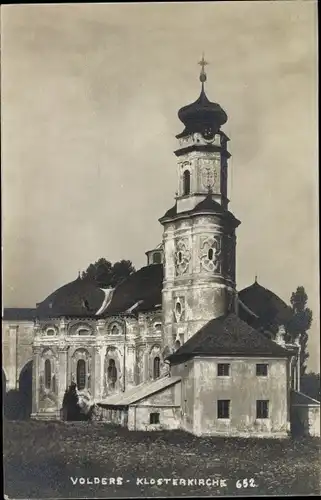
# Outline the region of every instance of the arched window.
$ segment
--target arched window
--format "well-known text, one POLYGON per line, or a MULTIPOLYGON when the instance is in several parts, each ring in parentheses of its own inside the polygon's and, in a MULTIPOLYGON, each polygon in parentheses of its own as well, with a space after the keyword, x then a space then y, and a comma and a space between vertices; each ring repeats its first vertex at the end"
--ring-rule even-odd
POLYGON ((84 335, 84 336, 86 335, 90 335, 90 331, 84 328, 80 328, 77 332, 79 336, 84 335))
POLYGON ((45 362, 45 387, 48 389, 52 388, 51 387, 51 363, 49 359, 46 359, 45 362))
POLYGON ((160 359, 158 356, 154 358, 153 367, 153 378, 155 379, 159 377, 160 375, 160 359))
POLYGON ((111 388, 114 388, 117 380, 117 370, 114 359, 110 359, 109 361, 108 370, 108 378, 109 384, 111 388))
POLYGON ((176 312, 179 316, 180 315, 182 311, 181 304, 182 303, 178 302, 176 304, 176 312))
POLYGON ((178 350, 180 348, 181 344, 179 340, 176 340, 174 346, 175 350, 178 350))
POLYGON ((213 253, 213 248, 209 248, 208 253, 208 259, 212 261, 213 259, 214 251, 213 253))
POLYGON ((85 360, 81 359, 77 361, 77 386, 79 390, 83 390, 86 386, 86 364, 85 360))
POLYGON ((110 333, 113 335, 118 335, 122 333, 121 330, 121 329, 120 325, 116 324, 114 324, 111 328, 110 333))
POLYGON ((183 192, 184 196, 189 194, 190 192, 190 172, 189 170, 185 170, 183 176, 183 192))

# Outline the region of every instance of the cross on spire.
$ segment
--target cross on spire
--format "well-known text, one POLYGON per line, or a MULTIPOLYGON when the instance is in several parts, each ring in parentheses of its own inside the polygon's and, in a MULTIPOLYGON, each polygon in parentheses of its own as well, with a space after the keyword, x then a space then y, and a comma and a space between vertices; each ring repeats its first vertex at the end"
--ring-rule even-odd
POLYGON ((204 58, 204 52, 202 55, 202 59, 198 63, 201 67, 200 80, 202 83, 203 85, 206 80, 207 79, 205 71, 205 66, 209 64, 204 58))

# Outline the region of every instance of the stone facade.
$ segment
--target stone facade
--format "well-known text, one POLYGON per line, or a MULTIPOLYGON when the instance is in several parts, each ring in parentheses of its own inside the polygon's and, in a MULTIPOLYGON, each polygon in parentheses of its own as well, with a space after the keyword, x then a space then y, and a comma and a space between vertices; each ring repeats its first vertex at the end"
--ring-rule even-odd
POLYGON ((105 320, 61 318, 38 322, 35 327, 33 347, 33 418, 57 418, 60 414, 65 390, 73 381, 77 384, 79 397, 89 406, 112 394, 125 391, 136 385, 160 375, 164 368, 164 362, 162 354, 162 331, 159 312, 141 314, 136 318, 132 316, 123 316, 111 317, 105 320), (79 368, 82 364, 83 373, 79 374, 79 368))

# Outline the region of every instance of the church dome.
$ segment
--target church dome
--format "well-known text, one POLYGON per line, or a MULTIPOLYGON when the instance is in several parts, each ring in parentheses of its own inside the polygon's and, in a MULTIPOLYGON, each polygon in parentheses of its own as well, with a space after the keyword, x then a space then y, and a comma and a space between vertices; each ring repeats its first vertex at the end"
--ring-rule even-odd
POLYGON ((140 269, 128 277, 115 288, 111 301, 102 315, 110 315, 128 312, 148 311, 161 307, 162 301, 163 264, 151 264, 140 269))
POLYGON ((80 317, 93 316, 95 315, 102 305, 105 298, 105 292, 92 281, 79 278, 59 288, 51 294, 42 302, 37 305, 36 316, 45 318, 49 317, 72 316, 80 317))
POLYGON ((292 317, 292 310, 284 301, 270 290, 265 288, 255 281, 252 285, 240 291, 238 295, 241 302, 243 304, 256 315, 258 323, 263 327, 267 328, 272 325, 286 325, 292 317))
POLYGON ((205 93, 203 82, 202 85, 202 89, 199 98, 194 102, 181 108, 178 113, 178 116, 185 126, 185 128, 183 132, 176 137, 178 138, 197 132, 203 132, 207 130, 211 131, 212 135, 216 133, 222 125, 226 123, 228 117, 224 110, 223 110, 219 104, 209 101, 205 93))

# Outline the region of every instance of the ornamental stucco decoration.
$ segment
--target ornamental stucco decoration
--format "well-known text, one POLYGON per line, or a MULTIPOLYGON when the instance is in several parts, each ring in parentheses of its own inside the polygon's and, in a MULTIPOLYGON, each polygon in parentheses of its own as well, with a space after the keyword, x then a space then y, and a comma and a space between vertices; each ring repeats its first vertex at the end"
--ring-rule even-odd
POLYGON ((92 335, 94 334, 94 330, 92 326, 89 323, 85 322, 77 321, 69 325, 68 331, 68 335, 72 336, 81 335, 92 335))
POLYGON ((202 161, 201 174, 201 178, 202 186, 206 189, 213 188, 216 183, 218 176, 218 174, 216 170, 212 161, 210 160, 204 160, 202 161))
POLYGON ((187 240, 182 239, 177 241, 176 245, 175 260, 176 273, 179 275, 186 273, 188 269, 189 264, 191 257, 191 253, 189 249, 188 248, 187 240))
POLYGON ((201 239, 200 252, 200 256, 201 268, 208 272, 221 273, 221 236, 217 235, 218 236, 211 236, 205 237, 201 239))
POLYGON ((113 335, 121 335, 123 332, 123 326, 120 322, 116 321, 112 321, 108 326, 108 334, 113 335))
POLYGON ((186 160, 180 163, 180 165, 182 170, 185 171, 186 169, 190 169, 191 165, 191 162, 187 160, 186 160))
POLYGON ((185 298, 183 297, 177 297, 175 301, 174 314, 175 319, 177 323, 183 320, 184 320, 185 312, 185 298))

